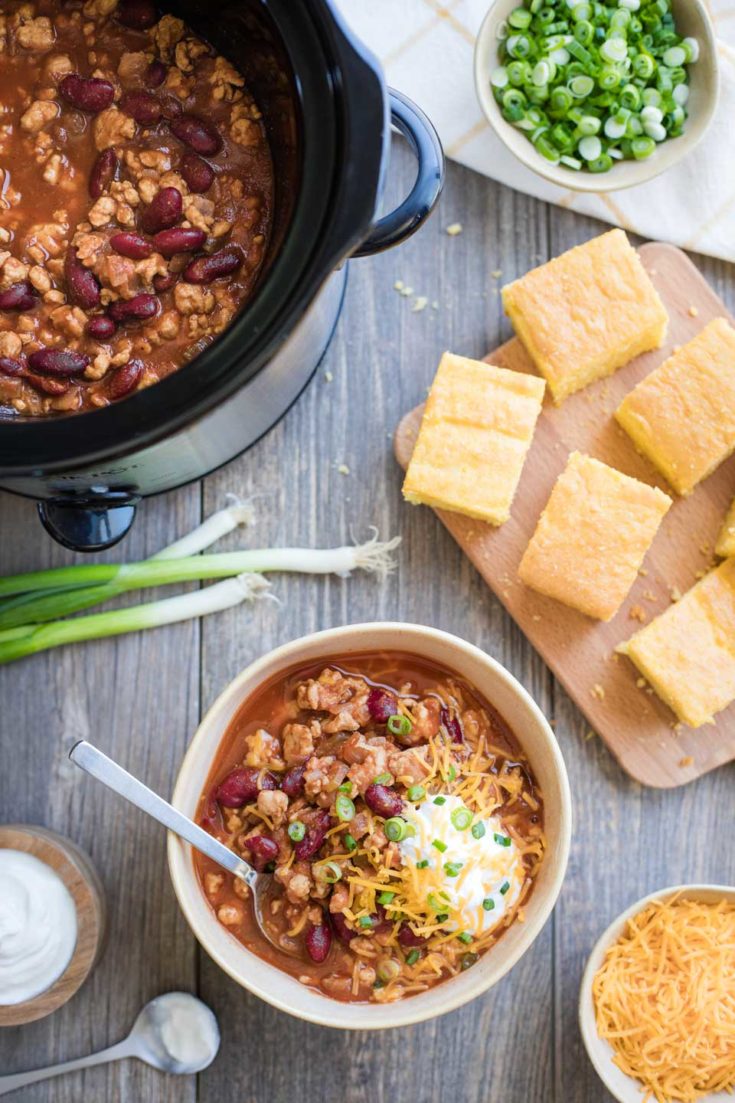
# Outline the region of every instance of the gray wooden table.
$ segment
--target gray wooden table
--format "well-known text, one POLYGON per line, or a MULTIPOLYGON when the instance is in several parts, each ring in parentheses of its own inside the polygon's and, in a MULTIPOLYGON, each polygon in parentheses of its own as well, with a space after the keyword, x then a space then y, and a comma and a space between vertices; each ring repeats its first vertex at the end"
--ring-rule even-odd
MULTIPOLYGON (((403 534, 400 569, 383 587, 370 579, 277 578, 274 585, 283 605, 234 610, 206 621, 52 652, 0 670, 0 821, 41 823, 68 835, 91 853, 104 879, 111 910, 107 951, 92 978, 67 1007, 47 1020, 22 1028, 0 1030, 0 1073, 19 1070, 86 1053, 124 1035, 143 1001, 173 987, 198 992, 219 1015, 224 1043, 215 1064, 195 1081, 167 1078, 134 1062, 76 1075, 17 1093, 18 1103, 117 1103, 290 1103, 292 1099, 342 1103, 604 1103, 609 1100, 583 1052, 576 1021, 577 990, 585 958, 599 932, 619 910, 645 893, 680 881, 735 881, 735 852, 732 841, 735 770, 728 766, 681 790, 646 791, 623 774, 597 739, 587 740, 588 726, 430 511, 403 505, 390 437, 400 416, 422 399, 444 348, 479 357, 509 335, 497 286, 603 229, 597 223, 533 200, 452 165, 441 208, 422 233, 398 251, 352 264, 344 313, 326 360, 296 408, 249 453, 199 484, 146 503, 120 552, 128 559, 146 558, 222 504, 226 492, 261 495, 251 546, 339 543, 373 522, 385 534, 403 534), (466 637, 497 657, 524 683, 553 722, 569 768, 575 807, 574 843, 566 882, 554 916, 523 961, 487 996, 437 1021, 388 1033, 343 1033, 300 1023, 249 996, 225 976, 198 947, 179 912, 168 878, 162 833, 67 765, 67 750, 78 737, 90 738, 162 792, 169 792, 181 757, 202 713, 233 675, 264 650, 314 629, 383 617, 431 624, 466 637), (392 286, 398 279, 439 306, 418 312, 392 286), (465 228, 456 238, 443 231, 456 220, 465 228)), ((73 561, 41 532, 32 504, 0 493, 0 573, 73 561)), ((729 265, 693 258, 731 308, 735 306, 735 275, 729 265)), ((399 150, 393 171, 398 186, 408 187, 413 163, 399 150)))

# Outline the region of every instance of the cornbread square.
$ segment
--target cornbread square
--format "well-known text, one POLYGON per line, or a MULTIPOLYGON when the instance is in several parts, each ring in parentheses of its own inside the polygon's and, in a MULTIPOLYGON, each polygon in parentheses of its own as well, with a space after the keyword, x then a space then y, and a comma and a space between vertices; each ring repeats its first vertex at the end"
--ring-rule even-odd
POLYGON ((608 622, 616 613, 634 582, 645 555, 672 501, 666 494, 579 452, 574 452, 556 483, 519 566, 518 577, 527 585, 592 617, 608 622))
POLYGON ((498 526, 508 519, 512 502, 541 408, 545 385, 539 378, 447 353, 442 358, 430 391, 417 440, 403 486, 403 494, 407 501, 461 513, 498 526))
POLYGON ((695 728, 713 720, 714 715, 735 700, 735 560, 729 558, 692 587, 682 598, 616 649, 630 658, 661 699, 674 711, 681 721, 695 728))
POLYGON ((720 557, 725 558, 735 555, 735 502, 734 500, 726 516, 715 546, 715 554, 720 557))
POLYGON ((712 321, 693 339, 681 347, 628 394, 616 411, 615 417, 631 438, 637 449, 649 458, 679 494, 686 495, 735 450, 735 331, 723 317, 712 321))
POLYGON ((666 334, 668 315, 636 252, 621 229, 614 229, 570 250, 503 288, 502 294, 504 309, 540 373, 547 379, 555 404, 597 379, 609 375, 643 352, 661 346, 666 334))

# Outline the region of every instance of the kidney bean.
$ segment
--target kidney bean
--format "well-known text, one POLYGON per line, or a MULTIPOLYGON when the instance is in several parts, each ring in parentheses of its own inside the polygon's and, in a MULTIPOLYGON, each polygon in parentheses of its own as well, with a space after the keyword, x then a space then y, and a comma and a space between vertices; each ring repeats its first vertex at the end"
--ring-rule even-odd
POLYGON ((141 235, 135 232, 125 231, 113 235, 109 240, 110 245, 113 250, 123 256, 137 260, 145 259, 151 256, 154 250, 150 243, 141 235))
POLYGON ((10 286, 0 294, 0 311, 26 311, 32 309, 37 301, 37 294, 29 281, 24 280, 10 286))
POLYGON ((279 851, 279 847, 275 841, 265 836, 254 836, 248 838, 244 844, 250 851, 252 856, 252 863, 259 872, 263 872, 266 866, 277 859, 279 851))
POLYGON ((108 81, 100 78, 84 77, 77 73, 72 73, 63 78, 59 85, 59 91, 63 98, 74 107, 88 114, 96 114, 111 106, 114 96, 114 86, 108 81))
POLYGON ((88 336, 96 340, 103 341, 109 339, 116 331, 116 324, 112 318, 107 315, 101 314, 93 316, 88 323, 86 331, 88 336))
POLYGON ((222 816, 220 807, 215 797, 215 792, 213 789, 206 798, 199 822, 202 827, 212 830, 216 832, 222 828, 222 816))
POLYGON ((307 932, 305 939, 305 945, 311 959, 316 963, 320 963, 324 962, 328 955, 331 947, 332 939, 331 931, 327 925, 323 923, 318 925, 312 925, 307 932))
POLYGON ((315 817, 304 838, 294 847, 296 861, 306 861, 314 857, 324 842, 330 823, 329 813, 325 810, 320 810, 315 817))
POLYGON ((162 91, 160 95, 163 117, 169 122, 181 116, 183 112, 181 102, 175 94, 169 93, 162 91))
POLYGON ((335 932, 340 941, 347 946, 355 936, 356 938, 356 933, 348 925, 344 917, 341 913, 331 913, 330 916, 335 932))
POLYGON ((181 219, 183 205, 181 192, 176 187, 167 187, 161 189, 143 212, 140 219, 140 225, 145 233, 154 234, 162 230, 172 227, 181 219))
POLYGON ((155 125, 161 119, 162 111, 160 100, 149 92, 137 90, 124 93, 120 101, 120 109, 125 113, 133 118, 136 122, 145 126, 155 125))
POLYGON ((89 357, 70 349, 45 347, 31 353, 28 359, 29 366, 34 371, 55 376, 70 376, 82 372, 89 363, 89 357))
POLYGON ((209 189, 214 181, 215 175, 213 168, 204 160, 196 154, 187 152, 182 159, 180 170, 182 176, 191 191, 197 193, 204 193, 209 189))
POLYGON ((400 796, 393 790, 382 784, 374 783, 367 787, 364 796, 365 801, 370 809, 383 817, 388 818, 399 815, 403 808, 403 802, 400 796))
POLYGON ((290 798, 295 798, 301 795, 304 789, 304 780, 305 766, 296 766, 289 769, 283 776, 281 783, 281 790, 290 798))
POLYGON ((407 923, 402 923, 397 936, 399 942, 402 946, 413 947, 423 946, 427 940, 423 937, 415 934, 407 923))
POLYGON ((85 267, 79 260, 75 249, 71 244, 66 253, 64 272, 69 299, 74 303, 85 309, 95 308, 100 302, 100 285, 93 272, 85 267))
POLYGON ((148 293, 142 293, 129 300, 119 300, 111 304, 107 312, 117 324, 128 321, 142 321, 153 317, 160 311, 160 302, 156 296, 148 293))
POLYGON ((98 198, 106 191, 116 175, 119 165, 117 156, 112 148, 108 148, 100 153, 96 159, 90 175, 89 186, 89 193, 92 198, 98 198))
POLYGON ((216 788, 215 795, 217 800, 228 807, 237 808, 255 801, 260 790, 273 790, 277 788, 277 783, 275 778, 272 774, 253 767, 237 768, 230 772, 216 788))
POLYGON ((153 245, 156 251, 168 258, 180 253, 194 251, 200 248, 206 240, 206 233, 199 229, 180 227, 177 227, 161 231, 154 236, 153 245))
POLYGON ((129 28, 142 31, 151 28, 158 20, 156 6, 149 0, 121 0, 116 11, 117 20, 129 28))
POLYGON ((153 278, 153 286, 157 293, 162 293, 168 290, 176 283, 177 277, 174 273, 169 272, 166 274, 156 274, 153 278))
POLYGON ((380 723, 386 723, 390 716, 396 714, 398 710, 398 705, 397 698, 392 694, 387 691, 376 687, 371 689, 368 695, 366 704, 371 717, 380 723))
POLYGON ((211 255, 199 257, 191 261, 184 270, 183 275, 184 280, 190 283, 201 284, 207 284, 232 273, 241 267, 244 259, 242 253, 238 250, 229 249, 220 251, 211 255))
POLYGON ((29 372, 25 377, 29 384, 42 393, 54 396, 58 396, 67 393, 71 385, 70 381, 65 379, 39 376, 29 372))
POLYGON ((223 143, 220 134, 212 125, 199 117, 191 114, 182 114, 170 122, 170 129, 179 140, 188 145, 198 154, 208 156, 218 153, 222 148, 223 143))
POLYGON ((166 66, 159 59, 154 59, 149 65, 144 77, 144 83, 149 88, 156 88, 160 86, 166 78, 167 72, 166 66))
POLYGON ((23 361, 8 357, 0 357, 0 372, 7 376, 14 376, 23 375, 26 369, 26 365, 23 361))
POLYGON ((105 378, 105 395, 112 400, 120 399, 133 391, 140 380, 145 366, 140 359, 131 359, 125 364, 118 367, 105 378))
POLYGON ((446 729, 453 743, 460 744, 464 742, 463 730, 458 717, 450 718, 449 712, 446 707, 442 707, 440 714, 440 720, 446 729))

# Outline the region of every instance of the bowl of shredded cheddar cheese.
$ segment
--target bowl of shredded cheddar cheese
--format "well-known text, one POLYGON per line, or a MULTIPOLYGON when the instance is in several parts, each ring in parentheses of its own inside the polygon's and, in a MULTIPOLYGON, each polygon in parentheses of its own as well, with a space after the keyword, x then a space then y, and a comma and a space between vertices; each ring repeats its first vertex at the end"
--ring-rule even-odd
POLYGON ((683 885, 670 887, 639 900, 617 918, 599 939, 591 954, 582 980, 579 1009, 581 1032, 590 1059, 609 1091, 621 1103, 726 1103, 735 1088, 735 887, 712 885, 683 885))

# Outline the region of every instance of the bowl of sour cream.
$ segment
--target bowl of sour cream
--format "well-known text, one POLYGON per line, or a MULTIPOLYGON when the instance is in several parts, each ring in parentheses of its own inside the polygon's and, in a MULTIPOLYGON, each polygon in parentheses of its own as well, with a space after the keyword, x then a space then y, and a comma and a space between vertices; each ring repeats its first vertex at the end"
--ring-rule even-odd
POLYGON ((12 1026, 33 1021, 53 1012, 74 995, 96 964, 103 941, 105 925, 105 906, 102 885, 88 857, 70 841, 42 827, 19 825, 0 826, 0 1026, 12 1026))

